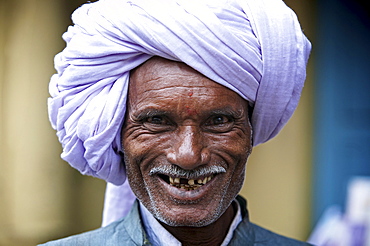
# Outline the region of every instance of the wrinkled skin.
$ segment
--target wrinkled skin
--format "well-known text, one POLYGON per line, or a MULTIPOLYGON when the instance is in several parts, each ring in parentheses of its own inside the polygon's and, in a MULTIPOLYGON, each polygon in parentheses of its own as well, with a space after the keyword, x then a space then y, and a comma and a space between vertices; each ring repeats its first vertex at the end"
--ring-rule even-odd
POLYGON ((251 129, 248 118, 248 103, 237 94, 229 89, 212 81, 185 64, 156 57, 149 60, 131 73, 127 112, 122 134, 124 153, 129 182, 135 194, 148 210, 176 237, 185 245, 191 241, 194 244, 202 240, 209 243, 222 242, 235 213, 231 203, 241 189, 244 179, 246 161, 251 151, 251 129), (193 190, 186 190, 169 184, 169 177, 187 178, 183 175, 190 171, 190 178, 201 179, 207 176, 213 177, 210 181, 193 190), (165 168, 178 167, 172 173, 165 168))

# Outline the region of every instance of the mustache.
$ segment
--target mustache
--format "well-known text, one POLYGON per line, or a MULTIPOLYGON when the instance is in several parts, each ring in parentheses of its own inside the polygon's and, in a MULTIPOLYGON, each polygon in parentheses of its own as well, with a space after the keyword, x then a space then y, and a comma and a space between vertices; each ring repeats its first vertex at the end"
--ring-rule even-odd
POLYGON ((226 169, 224 167, 220 166, 199 167, 195 169, 191 170, 187 170, 183 169, 176 165, 168 165, 164 166, 160 166, 152 168, 149 173, 150 176, 161 174, 166 175, 172 177, 176 177, 190 179, 197 179, 201 177, 205 177, 221 173, 226 173, 226 169))

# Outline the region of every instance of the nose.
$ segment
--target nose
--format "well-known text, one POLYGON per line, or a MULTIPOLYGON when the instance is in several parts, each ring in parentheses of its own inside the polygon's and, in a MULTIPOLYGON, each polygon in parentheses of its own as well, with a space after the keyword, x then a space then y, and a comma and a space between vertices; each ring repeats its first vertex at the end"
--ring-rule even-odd
POLYGON ((204 140, 200 131, 196 126, 180 126, 174 138, 173 145, 167 155, 167 158, 170 163, 177 165, 182 168, 186 170, 190 170, 202 165, 206 164, 210 159, 210 155, 207 146, 205 146, 204 140))

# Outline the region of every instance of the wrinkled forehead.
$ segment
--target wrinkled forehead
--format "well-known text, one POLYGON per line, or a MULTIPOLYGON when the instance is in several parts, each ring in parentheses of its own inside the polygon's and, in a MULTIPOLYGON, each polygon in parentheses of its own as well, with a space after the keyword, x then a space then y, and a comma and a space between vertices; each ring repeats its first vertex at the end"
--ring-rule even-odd
POLYGON ((181 62, 173 61, 163 58, 154 56, 130 72, 129 92, 129 98, 136 97, 137 95, 141 95, 149 90, 163 90, 170 87, 185 87, 190 90, 193 88, 202 88, 205 90, 213 88, 223 91, 231 91, 231 90, 220 84, 213 81, 186 64, 181 62))

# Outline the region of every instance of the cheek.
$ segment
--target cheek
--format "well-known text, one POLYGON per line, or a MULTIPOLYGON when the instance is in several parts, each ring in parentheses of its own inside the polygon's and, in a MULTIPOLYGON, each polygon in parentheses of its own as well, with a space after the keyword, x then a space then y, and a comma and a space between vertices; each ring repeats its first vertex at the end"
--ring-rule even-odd
POLYGON ((137 197, 142 197, 145 193, 143 189, 142 188, 142 180, 143 180, 141 171, 140 170, 138 164, 137 166, 133 160, 132 162, 132 160, 128 154, 125 154, 125 162, 127 174, 127 177, 131 188, 134 193, 137 197))
POLYGON ((243 159, 247 159, 249 155, 251 152, 252 147, 250 137, 244 134, 243 135, 234 133, 222 136, 209 136, 208 139, 208 144, 214 149, 222 153, 223 151, 226 155, 227 154, 234 158, 232 159, 238 160, 243 159))
POLYGON ((244 163, 240 168, 242 170, 237 170, 234 174, 230 183, 228 194, 234 194, 235 196, 239 193, 243 186, 245 178, 245 174, 246 166, 244 163))
POLYGON ((126 168, 128 180, 130 185, 136 196, 141 196, 144 194, 144 190, 142 189, 143 177, 142 171, 140 167, 140 160, 142 155, 144 154, 142 146, 144 146, 139 141, 135 141, 134 132, 130 129, 124 128, 122 132, 122 144, 124 155, 124 161, 126 168))
POLYGON ((161 146, 165 144, 168 139, 168 134, 164 133, 156 134, 149 131, 140 126, 133 125, 123 129, 122 140, 123 138, 122 144, 125 150, 137 154, 142 154, 146 151, 151 150, 155 150, 157 146, 161 145, 161 146))
POLYGON ((125 162, 127 173, 127 175, 128 181, 133 192, 138 199, 146 204, 150 203, 150 194, 149 196, 147 181, 146 183, 144 172, 141 167, 139 162, 137 162, 135 158, 133 158, 128 154, 126 155, 125 156, 125 162))
POLYGON ((129 181, 132 188, 136 195, 139 196, 139 195, 135 193, 140 192, 141 196, 144 194, 146 179, 148 179, 148 175, 146 175, 150 170, 153 165, 158 162, 158 156, 162 155, 164 147, 164 142, 166 142, 163 136, 156 136, 149 134, 143 134, 139 132, 141 130, 131 131, 131 135, 127 130, 126 134, 122 134, 123 139, 122 144, 124 152, 124 158, 129 181))

